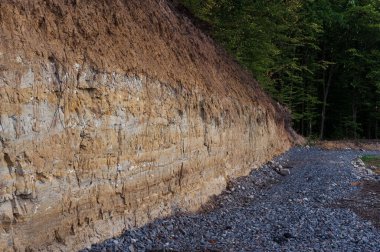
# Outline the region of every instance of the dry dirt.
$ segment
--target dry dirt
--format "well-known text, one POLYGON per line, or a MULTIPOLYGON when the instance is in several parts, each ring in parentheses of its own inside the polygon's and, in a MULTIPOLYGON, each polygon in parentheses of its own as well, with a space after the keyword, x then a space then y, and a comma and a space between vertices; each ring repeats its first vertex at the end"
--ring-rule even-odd
POLYGON ((353 186, 357 186, 361 189, 359 191, 349 196, 349 198, 340 200, 336 205, 342 208, 348 208, 353 210, 357 214, 363 218, 371 221, 380 229, 380 181, 363 181, 359 183, 353 184, 353 186))
POLYGON ((341 140, 337 141, 320 141, 316 143, 316 146, 321 147, 325 149, 331 150, 344 149, 363 150, 380 150, 380 141, 378 140, 341 140))

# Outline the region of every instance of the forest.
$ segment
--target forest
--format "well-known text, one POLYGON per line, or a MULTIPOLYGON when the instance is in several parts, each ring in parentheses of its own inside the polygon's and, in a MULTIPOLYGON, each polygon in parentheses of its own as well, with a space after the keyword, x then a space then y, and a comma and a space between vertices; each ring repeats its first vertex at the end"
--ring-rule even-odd
POLYGON ((293 126, 300 134, 315 139, 356 139, 361 138, 376 139, 380 138, 380 0, 181 0, 182 4, 219 44, 223 46, 233 57, 252 73, 266 91, 278 102, 287 106, 292 112, 293 126))

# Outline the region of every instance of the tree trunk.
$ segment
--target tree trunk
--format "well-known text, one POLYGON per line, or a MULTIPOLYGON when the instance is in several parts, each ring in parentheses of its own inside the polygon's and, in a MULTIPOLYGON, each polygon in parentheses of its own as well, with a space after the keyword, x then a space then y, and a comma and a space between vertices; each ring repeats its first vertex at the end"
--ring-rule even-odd
POLYGON ((357 127, 358 129, 357 124, 357 108, 355 99, 353 99, 352 108, 352 113, 353 113, 352 115, 354 135, 354 138, 356 141, 357 137, 357 127))
POLYGON ((309 122, 309 133, 308 134, 310 138, 312 135, 312 119, 310 119, 309 122))
POLYGON ((375 130, 374 135, 375 139, 378 139, 378 120, 380 113, 378 111, 378 107, 376 104, 375 111, 376 111, 375 118, 376 118, 375 121, 375 130))
POLYGON ((329 90, 331 86, 333 73, 334 69, 334 66, 331 66, 329 72, 327 83, 325 83, 325 77, 324 79, 323 94, 324 92, 323 99, 321 119, 320 136, 321 141, 324 137, 325 123, 326 109, 327 105, 327 101, 329 90))

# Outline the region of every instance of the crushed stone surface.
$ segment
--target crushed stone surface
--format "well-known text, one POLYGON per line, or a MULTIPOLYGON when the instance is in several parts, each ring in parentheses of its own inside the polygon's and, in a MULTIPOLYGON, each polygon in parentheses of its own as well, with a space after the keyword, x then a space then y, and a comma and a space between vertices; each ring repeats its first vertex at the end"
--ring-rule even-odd
POLYGON ((220 195, 212 199, 199 213, 193 214, 181 213, 171 217, 157 220, 140 228, 126 231, 123 235, 92 246, 82 251, 250 251, 380 251, 380 230, 373 216, 380 218, 380 207, 379 200, 380 176, 373 174, 369 175, 365 167, 358 165, 357 158, 364 155, 380 153, 375 151, 339 150, 329 151, 317 148, 296 147, 257 170, 252 171, 250 175, 230 182, 226 190, 220 195), (360 208, 372 205, 370 217, 360 214, 356 205, 360 208), (377 189, 369 191, 370 197, 362 196, 363 185, 368 184, 377 189))

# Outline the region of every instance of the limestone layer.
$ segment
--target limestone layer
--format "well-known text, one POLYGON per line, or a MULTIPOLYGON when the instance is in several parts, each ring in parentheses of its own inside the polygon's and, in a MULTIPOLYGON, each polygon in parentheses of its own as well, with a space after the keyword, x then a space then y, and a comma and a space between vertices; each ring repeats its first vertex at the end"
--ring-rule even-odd
POLYGON ((195 211, 213 195, 221 192, 229 179, 243 175, 274 156, 286 150, 292 145, 294 136, 289 126, 289 116, 284 109, 270 100, 250 75, 243 70, 185 17, 177 11, 173 3, 161 0, 29 0, 6 0, 0 2, 0 251, 74 250, 119 234, 124 230, 179 211, 195 211))

